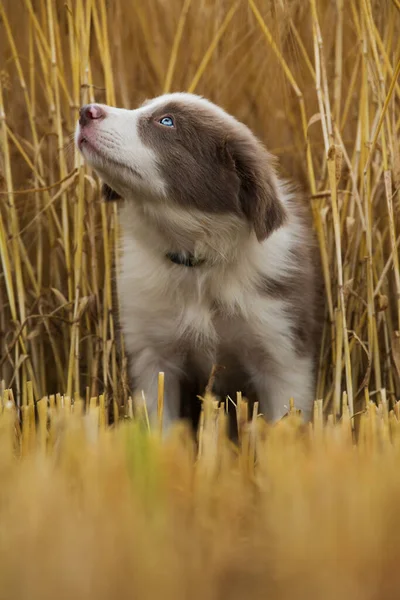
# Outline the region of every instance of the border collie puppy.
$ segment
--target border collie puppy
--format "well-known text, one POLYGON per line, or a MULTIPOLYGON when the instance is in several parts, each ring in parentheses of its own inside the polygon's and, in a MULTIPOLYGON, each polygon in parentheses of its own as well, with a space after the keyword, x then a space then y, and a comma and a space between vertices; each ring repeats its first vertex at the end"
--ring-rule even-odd
POLYGON ((299 195, 277 177, 273 158, 248 128, 214 104, 201 97, 185 93, 172 93, 147 101, 137 110, 128 110, 97 104, 82 106, 76 132, 76 144, 86 161, 100 175, 106 200, 121 199, 122 261, 119 282, 121 321, 134 390, 144 393, 150 415, 154 418, 157 412, 157 380, 159 371, 165 372, 164 428, 183 416, 182 399, 195 404, 197 395, 203 394, 213 365, 219 365, 213 390, 223 401, 229 395, 234 401, 239 390, 251 401, 258 400, 261 411, 268 420, 275 421, 286 414, 291 397, 306 420, 311 418, 315 386, 316 354, 320 317, 317 313, 317 286, 319 275, 314 265, 316 253, 311 226, 302 216, 299 195))

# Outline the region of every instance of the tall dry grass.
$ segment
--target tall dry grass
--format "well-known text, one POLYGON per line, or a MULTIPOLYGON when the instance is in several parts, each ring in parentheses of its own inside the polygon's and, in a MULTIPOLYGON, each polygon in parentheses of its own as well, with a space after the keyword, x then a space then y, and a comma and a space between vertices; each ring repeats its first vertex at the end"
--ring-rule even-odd
POLYGON ((60 390, 70 396, 93 397, 105 390, 120 403, 126 403, 127 383, 124 355, 117 352, 118 333, 112 308, 118 304, 113 283, 118 235, 116 209, 99 202, 98 182, 73 151, 72 137, 80 104, 93 100, 132 108, 144 99, 170 90, 189 90, 206 95, 248 124, 281 159, 282 173, 301 182, 307 192, 320 245, 326 288, 326 317, 317 394, 337 414, 345 393, 352 413, 360 411, 366 399, 387 400, 391 407, 399 393, 399 330, 398 207, 400 175, 399 146, 399 108, 400 8, 397 0, 278 1, 274 0, 184 0, 135 2, 95 0, 63 2, 55 0, 2 0, 0 48, 1 63, 0 114, 1 123, 0 288, 0 380, 14 389, 18 404, 26 400, 26 382, 31 380, 35 399, 60 390))

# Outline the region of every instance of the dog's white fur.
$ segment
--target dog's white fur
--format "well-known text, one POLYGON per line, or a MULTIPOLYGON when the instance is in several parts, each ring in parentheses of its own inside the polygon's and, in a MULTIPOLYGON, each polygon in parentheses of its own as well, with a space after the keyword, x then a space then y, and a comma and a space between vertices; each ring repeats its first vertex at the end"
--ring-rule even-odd
MULTIPOLYGON (((261 410, 269 420, 277 420, 287 412, 291 396, 306 419, 310 418, 314 392, 313 357, 296 352, 285 302, 280 298, 260 294, 256 284, 259 274, 278 279, 305 267, 298 262, 295 247, 304 243, 309 233, 288 207, 288 221, 260 243, 241 218, 233 214, 214 215, 168 202, 168 191, 158 168, 155 150, 143 144, 138 129, 138 119, 171 99, 191 107, 206 106, 228 121, 235 120, 220 108, 202 98, 188 94, 163 95, 135 110, 126 110, 103 106, 107 117, 85 129, 85 142, 80 144, 81 128, 77 127, 77 142, 85 158, 107 184, 126 200, 120 207, 120 221, 122 229, 122 261, 119 282, 121 321, 127 352, 134 357, 132 372, 136 388, 143 391, 152 417, 157 412, 157 375, 162 370, 165 375, 164 424, 170 424, 179 417, 179 381, 184 365, 182 345, 194 355, 198 369, 208 373, 214 361, 219 343, 237 348, 261 400, 261 410), (206 258, 210 268, 187 268, 165 261, 165 253, 178 249, 206 258), (154 202, 154 197, 163 198, 163 202, 154 202), (272 360, 265 364, 265 356, 272 360), (171 237, 176 245, 171 248, 171 237)), ((280 201, 287 207, 292 192, 276 178, 280 201)))

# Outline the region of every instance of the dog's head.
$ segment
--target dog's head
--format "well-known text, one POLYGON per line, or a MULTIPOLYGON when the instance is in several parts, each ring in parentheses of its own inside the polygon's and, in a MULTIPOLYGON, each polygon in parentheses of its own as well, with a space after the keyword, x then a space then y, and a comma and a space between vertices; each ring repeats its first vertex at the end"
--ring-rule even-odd
POLYGON ((213 215, 225 213, 236 216, 253 230, 260 242, 281 225, 285 219, 285 210, 279 198, 272 157, 247 127, 207 100, 190 93, 167 94, 146 102, 136 110, 118 109, 104 105, 94 104, 82 107, 76 133, 76 144, 88 163, 98 172, 104 183, 103 189, 106 200, 123 198, 127 201, 143 201, 155 203, 167 203, 213 215))

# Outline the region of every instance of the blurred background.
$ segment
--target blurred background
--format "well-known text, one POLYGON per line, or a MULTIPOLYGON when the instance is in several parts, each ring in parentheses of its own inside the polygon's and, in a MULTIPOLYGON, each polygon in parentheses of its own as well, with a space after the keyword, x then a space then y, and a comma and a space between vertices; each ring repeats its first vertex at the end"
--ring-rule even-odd
POLYGON ((118 264, 118 208, 101 203, 98 181, 74 152, 73 135, 80 105, 91 100, 133 109, 144 100, 168 91, 189 91, 205 95, 248 125, 280 159, 281 174, 301 184, 312 213, 321 253, 326 291, 325 327, 319 369, 317 396, 337 414, 347 402, 353 414, 369 398, 393 404, 399 393, 399 330, 398 212, 400 177, 399 144, 400 116, 399 112, 400 6, 398 0, 20 0, 0 0, 0 379, 3 388, 12 387, 19 404, 31 393, 37 398, 58 392, 90 399, 105 390, 123 407, 129 392, 125 356, 117 325, 118 297, 115 275, 118 264))

